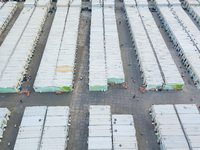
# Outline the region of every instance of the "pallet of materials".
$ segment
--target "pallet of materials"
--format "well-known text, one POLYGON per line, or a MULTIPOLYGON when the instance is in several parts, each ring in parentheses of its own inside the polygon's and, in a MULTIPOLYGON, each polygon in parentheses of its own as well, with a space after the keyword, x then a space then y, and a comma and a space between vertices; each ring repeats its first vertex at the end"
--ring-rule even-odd
POLYGON ((55 92, 59 91, 66 92, 71 92, 73 89, 74 78, 75 72, 76 57, 77 51, 79 31, 79 25, 81 6, 81 0, 74 0, 70 5, 70 7, 64 7, 66 6, 60 7, 61 3, 57 9, 51 29, 47 42, 45 49, 40 65, 36 78, 35 82, 33 87, 36 92, 55 92), (79 1, 76 4, 75 1, 79 1))
POLYGON ((0 15, 1 13, 0 18, 0 35, 1 35, 7 26, 10 21, 14 15, 17 9, 17 2, 8 2, 4 4, 0 10, 0 15))
POLYGON ((6 126, 7 128, 7 123, 10 117, 11 113, 7 108, 0 108, 0 143, 3 138, 3 131, 4 133, 6 126))

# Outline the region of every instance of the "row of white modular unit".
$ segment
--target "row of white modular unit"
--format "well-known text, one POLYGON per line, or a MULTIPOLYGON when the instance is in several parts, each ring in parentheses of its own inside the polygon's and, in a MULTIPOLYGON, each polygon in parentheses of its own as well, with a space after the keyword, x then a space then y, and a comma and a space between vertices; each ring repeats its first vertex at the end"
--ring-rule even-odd
POLYGON ((178 150, 182 149, 187 150, 196 150, 200 149, 200 118, 200 114, 195 104, 178 104, 176 105, 153 105, 150 110, 150 112, 154 126, 155 133, 157 137, 157 141, 160 145, 160 149, 163 150, 173 149, 174 150, 178 150))
POLYGON ((15 143, 14 150, 28 150, 26 149, 33 150, 51 150, 55 149, 59 150, 63 150, 67 148, 68 134, 70 119, 70 111, 68 106, 48 106, 50 107, 42 106, 36 106, 32 107, 26 107, 24 113, 19 129, 18 135, 15 143))
POLYGON ((102 7, 100 6, 92 6, 91 22, 90 31, 90 39, 89 56, 90 54, 89 61, 89 90, 92 91, 96 91, 98 90, 105 91, 107 90, 107 86, 106 67, 106 63, 104 49, 103 27, 103 20, 102 7))
POLYGON ((3 137, 3 133, 5 130, 7 126, 8 121, 10 117, 11 113, 7 108, 0 108, 0 142, 3 137))
POLYGON ((184 0, 184 4, 188 9, 192 6, 199 6, 200 5, 200 1, 198 0, 184 0))
POLYGON ((44 25, 47 18, 48 12, 48 8, 46 7, 33 7, 25 6, 19 16, 14 25, 6 37, 2 44, 0 48, 0 54, 1 52, 0 59, 0 93, 6 93, 17 92, 21 90, 22 90, 21 85, 23 83, 23 79, 26 74, 27 70, 32 58, 33 54, 40 39, 41 33, 42 35, 44 25))
POLYGON ((200 37, 199 35, 200 31, 198 29, 187 15, 182 9, 181 6, 166 7, 162 7, 158 5, 156 5, 156 10, 159 17, 162 23, 172 42, 176 51, 178 52, 181 59, 191 77, 198 89, 200 88, 200 75, 199 68, 200 62, 199 58, 200 52, 200 45, 198 41, 200 41, 200 37))
POLYGON ((152 15, 149 10, 148 5, 142 7, 138 6, 133 2, 132 5, 130 1, 126 4, 126 0, 124 3, 125 12, 127 21, 132 38, 133 46, 136 51, 137 58, 140 66, 140 70, 142 73, 143 83, 145 86, 146 90, 166 90, 183 89, 184 83, 176 65, 159 30, 154 20, 152 15))
POLYGON ((180 0, 153 0, 154 2, 154 4, 161 6, 181 6, 181 4, 180 0))
POLYGON ((0 2, 0 10, 4 5, 5 3, 4 2, 0 2))
POLYGON ((119 41, 116 21, 114 5, 114 1, 102 1, 102 5, 104 2, 104 7, 102 7, 100 2, 96 0, 92 0, 92 12, 90 32, 90 46, 89 69, 89 90, 92 91, 106 91, 109 83, 114 83, 118 84, 126 82, 125 81, 124 73, 119 41))
POLYGON ((0 2, 0 4, 2 4, 0 7, 3 7, 1 8, 0 9, 0 15, 1 13, 0 18, 0 35, 1 35, 7 26, 10 21, 14 15, 16 11, 18 6, 17 3, 18 2, 7 2, 4 4, 0 2))
POLYGON ((138 150, 136 135, 136 130, 135 130, 133 117, 134 116, 125 114, 123 115, 111 115, 111 110, 110 106, 106 105, 91 105, 89 109, 89 123, 88 130, 89 128, 88 143, 88 150, 138 150))
POLYGON ((76 56, 78 47, 79 33, 79 25, 81 9, 81 0, 76 0, 71 2, 69 6, 65 6, 65 2, 61 2, 57 8, 53 23, 50 31, 44 52, 36 78, 35 82, 33 87, 36 92, 56 92, 60 91, 67 92, 71 92, 73 89, 74 78, 75 74, 76 56), (59 6, 63 5, 63 7, 59 6))
POLYGON ((190 14, 198 24, 199 26, 200 24, 200 2, 199 2, 195 0, 191 1, 185 0, 184 2, 184 6, 185 5, 187 10, 188 10, 190 14))
POLYGON ((51 1, 53 0, 27 0, 24 2, 24 6, 28 7, 32 7, 36 6, 41 7, 50 7, 51 1))

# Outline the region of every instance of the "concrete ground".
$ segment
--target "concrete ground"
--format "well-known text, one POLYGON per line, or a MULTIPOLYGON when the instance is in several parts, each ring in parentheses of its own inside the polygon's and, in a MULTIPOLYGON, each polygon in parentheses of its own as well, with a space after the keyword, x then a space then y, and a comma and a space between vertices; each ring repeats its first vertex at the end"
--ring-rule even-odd
MULTIPOLYGON (((133 114, 137 133, 138 145, 140 150, 160 150, 159 146, 156 141, 156 137, 154 134, 153 127, 151 123, 151 118, 148 113, 148 111, 152 104, 191 104, 193 103, 200 107, 200 92, 194 85, 188 74, 185 72, 185 68, 182 64, 168 37, 163 28, 159 28, 164 38, 176 64, 180 72, 184 74, 185 88, 180 91, 161 91, 157 92, 153 91, 146 91, 144 94, 139 91, 139 87, 142 86, 142 81, 134 50, 133 50, 131 38, 125 18, 125 16, 121 8, 123 4, 117 1, 116 4, 116 13, 120 43, 124 42, 124 46, 121 49, 122 57, 126 80, 129 88, 125 89, 120 85, 109 86, 108 91, 104 92, 89 92, 88 87, 88 75, 89 77, 88 69, 89 43, 90 19, 91 11, 82 11, 80 23, 80 39, 78 49, 75 82, 75 87, 73 92, 69 93, 65 93, 58 95, 54 93, 36 93, 32 88, 44 49, 45 45, 55 12, 49 16, 41 39, 30 65, 28 74, 32 78, 23 84, 23 90, 30 90, 30 96, 28 97, 24 94, 0 94, 0 107, 7 107, 13 111, 2 141, 0 144, 0 150, 11 150, 13 149, 18 131, 18 128, 14 128, 15 124, 20 125, 20 124, 24 109, 27 106, 47 105, 46 106, 62 105, 70 106, 71 112, 72 120, 69 132, 69 137, 68 150, 87 150, 88 124, 88 109, 90 105, 111 105, 113 115, 114 114, 133 114), (10 142, 11 146, 7 146, 8 142, 10 142), (135 93, 136 98, 132 99, 135 93), (83 80, 78 79, 83 76, 83 80), (119 20, 122 23, 119 25, 119 20), (140 135, 142 131, 144 134, 140 135), (194 100, 190 100, 194 97, 194 100), (20 102, 22 100, 22 105, 20 102)), ((152 14, 158 26, 160 22, 155 12, 152 14)), ((88 6, 87 1, 83 5, 88 6)), ((13 19, 17 18, 16 14, 13 19)), ((8 25, 11 26, 12 23, 8 25)))

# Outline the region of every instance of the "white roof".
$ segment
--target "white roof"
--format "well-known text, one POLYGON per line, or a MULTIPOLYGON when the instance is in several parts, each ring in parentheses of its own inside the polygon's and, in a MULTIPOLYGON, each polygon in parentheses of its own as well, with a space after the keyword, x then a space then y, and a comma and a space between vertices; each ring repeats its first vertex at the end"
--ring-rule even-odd
POLYGON ((26 70, 28 67, 29 61, 27 61, 27 57, 31 58, 33 49, 35 47, 33 43, 37 40, 39 35, 38 33, 42 27, 43 24, 47 14, 47 8, 40 7, 36 7, 33 13, 33 8, 27 7, 26 6, 20 15, 17 20, 17 25, 15 22, 14 26, 9 33, 10 35, 14 34, 13 36, 10 40, 10 36, 7 36, 8 38, 5 39, 2 45, 5 45, 2 47, 1 45, 0 52, 2 53, 6 52, 3 57, 1 54, 2 59, 0 58, 3 63, 0 63, 0 68, 1 72, 0 79, 0 84, 1 88, 14 88, 18 90, 19 90, 21 83, 21 79, 26 72, 26 70), (13 38, 15 42, 11 44, 10 42, 13 38), (22 14, 25 13, 26 15, 22 14), (25 18, 22 17, 24 16, 25 18))
POLYGON ((37 0, 37 6, 48 6, 50 4, 50 0, 37 0))
POLYGON ((175 107, 178 113, 181 114, 199 114, 199 112, 195 104, 176 104, 175 107))
POLYGON ((157 131, 156 136, 157 134, 158 141, 160 141, 161 147, 164 149, 170 150, 174 149, 180 150, 178 149, 185 150, 189 150, 189 149, 184 133, 182 129, 177 115, 173 105, 153 105, 150 110, 152 114, 152 118, 154 121, 155 127, 155 131, 157 131))
MULTIPOLYGON (((194 75, 199 79, 200 75, 199 67, 200 65, 200 61, 199 57, 200 55, 192 40, 191 39, 192 39, 196 41, 195 43, 200 43, 200 42, 198 42, 199 38, 197 37, 200 35, 196 34, 200 31, 195 29, 197 29, 196 27, 188 16, 182 9, 181 7, 177 6, 175 8, 175 6, 171 9, 167 7, 159 7, 160 14, 164 17, 165 22, 169 28, 172 33, 173 36, 179 44, 184 56, 187 60, 187 64, 190 65, 190 69, 194 71, 194 75), (192 38, 190 38, 186 32, 187 30, 191 30, 190 35, 193 34, 192 38), (178 17, 181 21, 181 22, 176 18, 178 17), (187 26, 187 28, 184 27, 187 26)), ((197 47, 199 46, 197 45, 196 45, 197 47)))
MULTIPOLYGON (((108 80, 111 79, 120 79, 122 80, 121 83, 125 81, 125 77, 123 67, 123 63, 122 63, 120 45, 118 37, 118 33, 115 15, 114 4, 114 0, 113 2, 109 0, 108 1, 112 4, 111 6, 113 7, 104 7, 104 21, 105 39, 105 48, 107 72, 107 78, 108 80)), ((104 1, 104 6, 110 4, 105 4, 106 1, 104 1)))
POLYGON ((47 114, 44 127, 43 134, 42 136, 40 150, 47 150, 51 149, 64 150, 67 146, 68 127, 69 119, 69 107, 67 106, 49 106, 47 110, 47 114))
POLYGON ((200 5, 199 1, 197 0, 185 0, 185 2, 192 6, 193 5, 200 5))
POLYGON ((113 142, 114 150, 137 150, 138 148, 137 144, 136 137, 113 137, 113 142))
POLYGON ((152 105, 151 109, 152 113, 156 114, 155 115, 170 114, 176 114, 175 109, 174 111, 174 106, 172 105, 152 105))
POLYGON ((70 7, 69 12, 68 11, 67 7, 58 7, 56 12, 52 26, 50 31, 45 49, 36 78, 34 85, 35 90, 38 89, 42 92, 42 88, 49 87, 49 89, 53 91, 62 90, 62 87, 71 87, 72 89, 73 83, 74 73, 75 59, 77 44, 78 31, 80 14, 80 9, 81 9, 80 5, 77 7, 70 7))
POLYGON ((69 120, 69 116, 47 116, 45 122, 45 126, 67 126, 69 120))
POLYGON ((110 115, 111 111, 111 109, 109 105, 90 105, 89 111, 90 115, 110 115))
POLYGON ((179 126, 178 130, 177 128, 159 128, 159 134, 162 136, 173 136, 177 135, 181 136, 179 135, 184 136, 184 134, 182 128, 179 126))
POLYGON ((32 106, 30 107, 26 107, 24 111, 24 116, 23 114, 24 117, 31 116, 45 116, 46 114, 47 107, 45 106, 32 106))
POLYGON ((117 125, 113 125, 113 136, 115 137, 119 136, 120 137, 135 137, 136 135, 135 129, 133 125, 128 126, 124 125, 125 126, 121 125, 119 126, 117 125))
POLYGON ((184 130, 187 135, 192 135, 190 136, 195 135, 196 135, 200 136, 200 125, 199 124, 191 125, 193 124, 189 125, 184 125, 184 130))
POLYGON ((0 2, 0 10, 2 8, 5 3, 4 2, 0 2))
MULTIPOLYGON (((1 45, 0 50, 0 82, 1 82, 0 86, 3 87, 8 87, 13 85, 9 82, 6 82, 1 79, 3 75, 4 70, 5 70, 8 63, 10 59, 11 54, 12 56, 13 50, 14 48, 17 43, 18 39, 19 39, 21 34, 26 27, 28 20, 31 15, 33 11, 33 8, 31 7, 24 7, 18 18, 15 22, 14 26, 12 27, 10 31, 1 45)), ((8 73, 7 76, 9 75, 8 73)))
POLYGON ((0 15, 1 13, 0 18, 0 36, 8 24, 10 20, 15 12, 17 8, 17 2, 11 2, 1 3, 0 1, 0 15))
POLYGON ((61 7, 66 6, 67 8, 69 1, 70 0, 58 0, 56 5, 58 6, 56 7, 60 7, 61 5, 61 7))
POLYGON ((127 14, 128 22, 130 26, 130 30, 133 38, 134 35, 134 39, 136 47, 136 48, 140 63, 140 67, 143 73, 144 78, 142 79, 145 81, 143 81, 147 86, 150 85, 159 86, 163 84, 163 80, 154 54, 150 43, 145 30, 143 26, 142 21, 136 8, 132 7, 127 7, 126 10, 127 14))
POLYGON ((115 125, 134 125, 133 116, 132 115, 128 115, 124 114, 126 115, 121 114, 119 115, 112 115, 112 124, 115 125))
POLYGON ((19 128, 17 139, 21 139, 32 138, 36 138, 41 137, 42 132, 43 128, 43 126, 29 126, 25 127, 20 127, 20 130, 19 128))
POLYGON ((54 149, 59 150, 63 150, 65 149, 67 145, 66 142, 66 138, 55 138, 57 139, 53 138, 45 139, 47 138, 43 139, 42 138, 41 147, 40 145, 40 150, 52 150, 54 149))
POLYGON ((26 117, 26 116, 22 118, 21 125, 19 126, 23 127, 38 126, 43 126, 44 122, 44 120, 45 116, 32 116, 26 117))
POLYGON ((147 0, 136 0, 138 8, 139 7, 144 6, 148 6, 148 4, 147 0))
POLYGON ((10 115, 11 112, 6 108, 0 108, 0 117, 5 117, 5 115, 10 115))
POLYGON ((60 126, 56 127, 49 127, 45 126, 43 132, 43 138, 54 138, 52 139, 59 138, 66 138, 68 134, 68 130, 67 129, 69 128, 60 126))
POLYGON ((199 18, 200 16, 200 6, 190 6, 190 9, 194 11, 191 13, 196 15, 196 18, 199 18))
POLYGON ((88 150, 112 150, 112 142, 111 137, 88 137, 88 150))
POLYGON ((124 0, 124 6, 127 7, 135 6, 136 5, 135 0, 124 0))
POLYGON ((104 46, 103 27, 103 22, 102 7, 100 7, 99 2, 100 1, 95 1, 93 0, 92 3, 92 13, 91 18, 90 37, 90 46, 89 71, 89 86, 90 88, 95 87, 107 87, 107 80, 106 67, 106 63, 104 50, 104 46), (101 57, 99 57, 96 53, 100 54, 101 57), (98 76, 100 73, 102 75, 97 77, 98 76))
POLYGON ((112 115, 112 120, 113 138, 113 142, 114 150, 125 150, 127 149, 136 150, 138 149, 137 145, 136 132, 134 125, 133 115, 129 115, 123 114, 125 115, 112 115))
POLYGON ((185 136, 164 136, 163 138, 162 136, 161 142, 162 140, 162 145, 164 148, 165 149, 185 150, 189 150, 188 144, 185 138, 185 136))
POLYGON ((67 115, 68 117, 69 113, 69 107, 67 106, 51 106, 47 108, 47 112, 48 110, 47 115, 48 116, 62 116, 67 115))
POLYGON ((111 123, 111 116, 109 115, 90 115, 89 121, 89 125, 110 125, 111 123))
POLYGON ((184 83, 176 65, 173 59, 165 42, 156 24, 150 11, 145 7, 139 7, 139 13, 141 14, 142 18, 144 24, 148 35, 151 41, 151 43, 153 46, 153 50, 157 56, 157 59, 162 72, 163 72, 163 80, 164 80, 166 85, 183 85, 184 83))
POLYGON ((89 129, 89 137, 111 137, 112 131, 111 130, 111 126, 110 125, 100 126, 91 126, 90 124, 89 129))
POLYGON ((200 114, 179 114, 180 119, 183 125, 184 124, 199 124, 200 126, 200 114))
POLYGON ((26 0, 23 5, 26 7, 34 7, 36 3, 36 1, 34 0, 26 0))
POLYGON ((69 107, 67 106, 51 106, 47 108, 46 106, 35 106, 33 107, 26 107, 25 110, 20 127, 17 138, 15 146, 15 150, 22 150, 29 149, 34 150, 39 149, 45 150, 49 149, 53 149, 64 150, 67 146, 68 127, 69 111, 69 107), (28 148, 28 146, 31 146, 31 148, 28 148), (40 146, 40 142, 41 140, 41 144, 40 146), (47 114, 46 112, 47 109, 47 114), (44 122, 45 119, 45 124, 44 122))
POLYGON ((26 149, 31 150, 37 150, 39 147, 40 142, 40 138, 33 138, 19 139, 17 137, 17 141, 16 139, 14 150, 28 150, 26 149))
POLYGON ((162 124, 165 125, 170 125, 168 124, 174 125, 179 124, 179 122, 178 118, 176 114, 168 114, 170 115, 166 114, 164 115, 156 115, 155 119, 154 117, 155 122, 157 122, 157 124, 162 125, 162 124))

